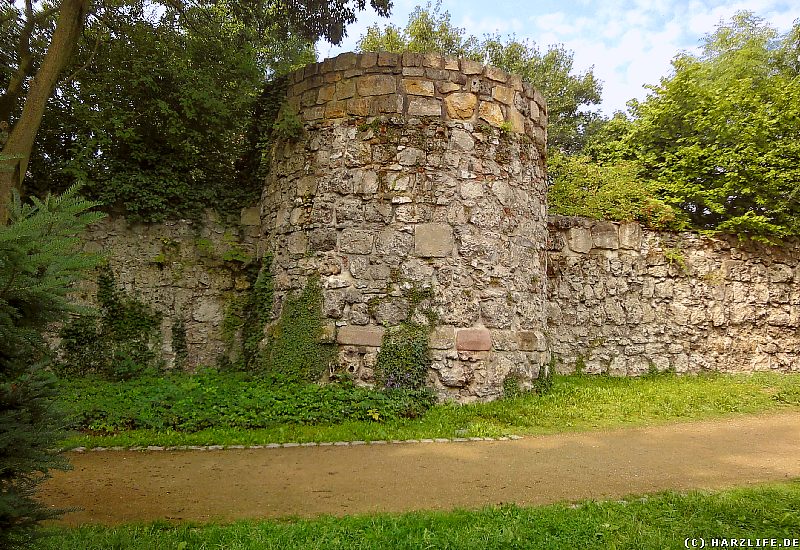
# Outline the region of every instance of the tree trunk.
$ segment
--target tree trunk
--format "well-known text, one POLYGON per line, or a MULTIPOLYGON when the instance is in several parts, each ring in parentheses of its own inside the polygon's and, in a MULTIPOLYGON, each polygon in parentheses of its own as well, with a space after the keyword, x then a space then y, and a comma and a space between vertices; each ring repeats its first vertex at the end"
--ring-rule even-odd
POLYGON ((5 225, 8 220, 12 189, 19 188, 26 172, 29 158, 47 103, 58 81, 59 76, 69 62, 81 34, 90 5, 92 0, 62 0, 56 25, 51 41, 41 65, 30 85, 20 117, 13 126, 0 155, 0 225, 5 225))

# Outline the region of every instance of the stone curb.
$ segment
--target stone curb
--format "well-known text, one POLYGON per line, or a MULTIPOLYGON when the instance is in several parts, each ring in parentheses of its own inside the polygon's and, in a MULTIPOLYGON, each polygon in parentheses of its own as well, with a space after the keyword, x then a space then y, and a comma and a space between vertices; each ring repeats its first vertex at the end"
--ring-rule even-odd
POLYGON ((261 445, 217 445, 199 446, 191 445, 169 446, 137 446, 125 447, 121 446, 107 447, 95 447, 90 449, 79 447, 65 451, 76 453, 113 451, 182 451, 193 450, 202 451, 270 449, 281 448, 341 446, 352 446, 423 443, 442 443, 496 441, 510 441, 523 439, 522 436, 513 435, 496 438, 488 437, 474 437, 466 438, 462 437, 450 438, 421 439, 364 441, 310 442, 300 443, 294 442, 265 444, 261 445))

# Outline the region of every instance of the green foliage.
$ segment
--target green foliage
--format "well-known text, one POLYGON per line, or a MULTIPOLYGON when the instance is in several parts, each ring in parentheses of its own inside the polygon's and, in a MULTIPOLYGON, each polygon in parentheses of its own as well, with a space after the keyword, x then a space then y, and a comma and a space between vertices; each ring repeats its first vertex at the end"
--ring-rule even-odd
POLYGON ((545 395, 551 392, 553 388, 555 375, 556 375, 556 358, 552 356, 549 363, 540 367, 538 376, 533 383, 534 390, 536 391, 537 395, 545 395))
POLYGON ((412 285, 405 293, 409 308, 406 319, 397 326, 387 328, 383 336, 375 367, 375 380, 386 389, 401 389, 422 390, 426 387, 428 369, 431 364, 429 345, 429 337, 431 328, 436 319, 435 313, 432 308, 433 290, 429 288, 422 288, 412 285))
POLYGON ((313 47, 306 41, 288 37, 270 38, 267 26, 263 35, 247 24, 248 15, 229 3, 191 4, 179 13, 169 7, 159 17, 146 3, 132 2, 122 13, 108 12, 108 20, 90 22, 72 70, 83 67, 73 79, 60 85, 38 137, 37 151, 31 164, 34 186, 57 189, 76 178, 86 183, 86 192, 112 209, 121 210, 134 219, 157 221, 172 217, 197 217, 209 206, 234 218, 242 208, 258 201, 262 182, 246 171, 250 144, 245 138, 265 75, 288 70, 314 60, 313 47))
POLYGON ((548 203, 551 213, 563 215, 620 221, 638 221, 647 226, 656 229, 682 229, 684 225, 682 214, 658 198, 659 185, 654 181, 639 176, 639 166, 635 161, 622 160, 598 162, 586 155, 565 155, 555 151, 548 159, 548 170, 551 183, 548 189, 548 203))
POLYGON ((730 22, 720 25, 715 32, 707 37, 701 55, 681 54, 673 60, 674 74, 651 88, 651 93, 644 101, 631 103, 633 119, 629 133, 621 139, 628 156, 641 162, 643 177, 657 181, 665 201, 682 210, 695 228, 732 232, 744 237, 763 239, 800 234, 800 167, 796 161, 800 156, 800 88, 796 47, 800 24, 783 37, 750 12, 740 12, 730 22))
POLYGON ((145 376, 121 382, 114 382, 90 377, 60 381, 62 398, 66 407, 72 412, 76 428, 105 434, 134 429, 168 430, 189 433, 209 428, 257 429, 286 425, 332 424, 356 420, 361 421, 390 420, 420 414, 418 392, 400 390, 385 392, 356 387, 347 383, 321 385, 291 382, 286 379, 247 373, 221 373, 209 370, 193 375, 175 372, 165 376, 145 376))
POLYGON ((171 327, 172 343, 172 349, 175 356, 175 368, 179 369, 182 368, 188 355, 187 338, 186 330, 184 322, 182 318, 176 317, 171 327))
MULTIPOLYGON (((62 357, 57 366, 59 372, 71 375, 97 374, 118 380, 130 378, 157 366, 157 357, 153 349, 161 317, 148 306, 117 288, 113 272, 106 266, 99 272, 97 298, 100 316, 90 315, 78 317, 65 325, 60 332, 62 357)), ((185 354, 185 332, 184 328, 184 350, 185 354)))
POLYGON ((62 434, 63 417, 54 403, 53 378, 44 371, 50 353, 42 335, 49 324, 63 319, 67 312, 75 309, 67 300, 68 289, 97 261, 97 257, 80 253, 77 235, 88 225, 102 216, 88 211, 96 204, 77 198, 78 187, 72 187, 65 194, 23 204, 18 195, 14 195, 9 226, 0 226, 0 548, 26 547, 38 522, 58 514, 34 500, 34 491, 51 469, 66 469, 66 462, 52 451, 62 434))
POLYGON ((712 539, 724 538, 730 542, 748 538, 754 546, 759 541, 796 539, 800 524, 800 482, 791 482, 721 491, 666 492, 648 496, 531 507, 506 504, 474 510, 438 511, 419 511, 410 513, 263 521, 248 520, 227 524, 132 525, 113 527, 87 526, 74 529, 60 528, 44 548, 98 550, 117 548, 144 550, 156 548, 227 548, 269 550, 287 550, 319 547, 322 540, 329 550, 412 549, 426 548, 459 549, 475 548, 492 549, 546 548, 551 550, 672 549, 684 548, 686 537, 704 539, 708 548, 712 539))
POLYGON ((254 372, 263 369, 266 359, 260 347, 265 335, 264 330, 266 326, 272 319, 274 292, 273 276, 271 272, 272 256, 268 255, 262 259, 260 267, 253 265, 248 268, 247 274, 251 284, 249 292, 232 300, 228 305, 222 326, 223 336, 228 347, 228 355, 223 358, 222 367, 254 372))
POLYGON ((405 30, 390 24, 382 28, 377 24, 368 27, 366 34, 362 35, 358 43, 359 52, 382 51, 399 53, 405 51, 420 53, 435 52, 450 56, 470 58, 480 60, 482 56, 478 49, 478 40, 472 36, 467 37, 463 28, 454 27, 451 22, 451 16, 448 11, 441 12, 441 1, 438 0, 434 7, 429 1, 425 7, 416 6, 410 15, 405 30))
POLYGON ((273 135, 275 139, 280 139, 286 141, 296 141, 302 134, 303 130, 303 126, 302 122, 298 116, 288 105, 284 104, 280 109, 277 117, 272 127, 273 135))
POLYGON ((517 75, 536 86, 548 102, 548 139, 550 147, 569 153, 580 151, 589 135, 598 116, 588 108, 600 102, 601 85, 590 70, 575 74, 573 54, 560 46, 553 46, 543 53, 535 43, 512 38, 505 40, 498 35, 486 35, 482 41, 473 36, 467 36, 464 29, 452 26, 448 11, 442 12, 439 1, 432 9, 430 2, 424 7, 417 6, 410 16, 409 21, 404 30, 389 24, 382 29, 376 24, 368 28, 358 43, 359 51, 430 52, 468 58, 498 67, 517 75))
POLYGON ((385 331, 378 356, 375 372, 376 381, 383 387, 387 389, 424 389, 427 379, 427 372, 431 362, 429 348, 429 326, 406 321, 395 327, 390 327, 385 331))
MULTIPOLYGON (((322 307, 322 293, 318 278, 309 278, 305 287, 300 294, 286 296, 280 318, 268 333, 268 342, 264 357, 263 368, 285 380, 315 382, 328 370, 335 360, 335 345, 320 342, 323 334, 322 307)), ((263 289, 271 291, 272 281, 264 279, 263 289)), ((262 302, 261 307, 267 305, 262 302)))

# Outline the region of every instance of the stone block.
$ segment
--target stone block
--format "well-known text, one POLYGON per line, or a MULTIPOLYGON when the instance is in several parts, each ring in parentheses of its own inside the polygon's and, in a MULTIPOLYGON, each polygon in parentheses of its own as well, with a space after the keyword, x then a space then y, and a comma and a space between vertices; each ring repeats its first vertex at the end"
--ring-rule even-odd
POLYGON ((492 97, 496 100, 507 105, 513 105, 514 100, 515 96, 515 91, 513 88, 502 86, 495 86, 492 90, 492 97))
POLYGON ((336 87, 334 84, 330 84, 319 89, 317 97, 317 104, 324 103, 330 101, 335 98, 336 91, 336 87))
POLYGON ((396 92, 396 80, 394 76, 390 75, 371 75, 360 77, 357 81, 356 87, 360 96, 374 96, 379 95, 392 94, 396 92))
POLYGON ((423 56, 423 65, 424 67, 441 69, 443 65, 443 58, 441 55, 434 53, 424 53, 423 56))
POLYGON ((318 179, 314 176, 305 176, 297 180, 296 190, 297 188, 297 197, 309 197, 315 195, 317 191, 318 187, 318 179))
POLYGON ((642 236, 642 230, 640 224, 635 222, 621 223, 619 229, 619 247, 623 249, 638 250, 641 248, 642 236))
POLYGON ((459 329, 456 333, 456 349, 459 351, 489 351, 492 347, 492 343, 491 334, 489 330, 483 327, 475 328, 459 329))
POLYGON ((485 67, 484 75, 489 79, 494 81, 506 83, 508 79, 509 75, 505 71, 496 67, 490 66, 485 67))
POLYGON ((336 83, 335 93, 335 97, 340 100, 343 100, 351 98, 355 95, 355 81, 351 79, 345 79, 336 83))
POLYGON ((241 210, 240 219, 241 225, 246 226, 256 226, 260 225, 260 208, 256 207, 246 207, 241 210))
POLYGON ((308 244, 308 240, 304 232, 300 231, 296 231, 289 235, 288 240, 287 247, 290 253, 297 255, 306 253, 308 244))
POLYGON ((402 81, 405 92, 412 95, 423 96, 434 96, 434 83, 428 80, 404 78, 402 81))
POLYGON ((449 257, 452 253, 454 241, 453 236, 453 229, 449 224, 435 223, 424 223, 415 226, 414 239, 414 254, 420 257, 449 257))
POLYGON ((455 342, 455 329, 451 326, 437 326, 431 331, 429 339, 429 345, 431 349, 445 350, 454 348, 455 342))
POLYGON ((377 326, 353 326, 350 325, 339 328, 337 335, 337 342, 341 345, 350 345, 376 347, 380 347, 385 329, 377 326))
POLYGON ((433 98, 429 98, 414 97, 409 100, 408 113, 411 116, 441 116, 442 112, 442 105, 441 100, 433 98))
POLYGON ((411 249, 413 237, 409 233, 402 232, 387 228, 379 233, 376 242, 376 253, 384 255, 393 255, 405 257, 411 249))
POLYGON ((489 102, 481 102, 479 109, 479 117, 493 126, 497 127, 501 127, 505 121, 502 111, 499 105, 489 102))
POLYGON ((370 100, 367 98, 355 98, 347 101, 347 110, 348 114, 356 116, 368 116, 370 113, 370 100))
POLYGON ((476 95, 471 93, 453 93, 445 98, 445 105, 448 116, 453 119, 471 119, 474 115, 478 100, 476 95))
POLYGON ((608 249, 617 249, 620 247, 618 230, 616 225, 611 222, 597 222, 591 226, 592 243, 595 248, 608 249))
POLYGON ((508 110, 509 114, 509 122, 510 122, 512 131, 518 133, 524 133, 525 129, 525 118, 516 108, 511 107, 510 106, 508 110))
POLYGON ((378 52, 377 64, 378 66, 389 67, 395 67, 399 65, 400 58, 399 54, 387 52, 378 52))
POLYGON ((371 254, 373 246, 374 236, 373 231, 350 229, 343 230, 339 239, 339 249, 341 253, 356 254, 371 254))
POLYGON ((523 351, 547 351, 547 341, 545 336, 542 332, 536 331, 521 331, 518 333, 519 349, 523 351))
POLYGON ((572 251, 579 253, 587 253, 591 250, 593 241, 591 233, 588 228, 578 227, 573 227, 568 229, 567 236, 567 244, 572 251))
POLYGON ((377 52, 367 52, 369 53, 364 53, 360 55, 360 68, 371 68, 376 66, 377 62, 378 56, 377 52))
POLYGON ((461 86, 456 83, 452 82, 437 82, 436 84, 439 92, 443 94, 448 94, 452 92, 460 90, 461 86))
POLYGON ((461 73, 468 75, 480 75, 483 71, 483 66, 481 63, 467 59, 460 59, 461 69, 461 73))
POLYGON ((357 59, 357 55, 351 52, 347 52, 338 55, 334 60, 334 70, 341 71, 351 69, 356 67, 357 59))

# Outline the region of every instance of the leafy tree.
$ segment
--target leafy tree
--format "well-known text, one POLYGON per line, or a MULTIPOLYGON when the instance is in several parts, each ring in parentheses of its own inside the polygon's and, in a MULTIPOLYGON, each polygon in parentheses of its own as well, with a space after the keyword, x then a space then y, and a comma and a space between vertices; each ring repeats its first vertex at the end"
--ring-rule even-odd
MULTIPOLYGON (((0 31, 6 40, 2 44, 3 57, 10 61, 0 74, 4 91, 0 98, 0 120, 3 142, 1 151, 4 156, 0 166, 0 224, 6 223, 12 188, 19 187, 26 174, 32 148, 47 104, 72 56, 89 17, 102 21, 112 12, 125 16, 136 9, 123 1, 93 2, 89 0, 64 0, 48 3, 25 0, 24 4, 4 3, 0 9, 0 31), (47 44, 39 50, 35 46, 39 43, 47 44)), ((196 9, 204 13, 212 13, 218 9, 228 11, 246 26, 279 38, 294 34, 310 41, 324 37, 337 44, 344 34, 344 26, 355 20, 355 11, 365 8, 366 0, 293 0, 289 3, 278 0, 256 0, 252 2, 220 0, 163 0, 162 4, 147 4, 154 13, 164 9, 167 14, 187 14, 196 9)), ((386 15, 390 7, 389 0, 371 0, 370 4, 379 14, 386 15)), ((125 40, 123 35, 111 34, 111 40, 125 40)))
POLYGON ((561 46, 550 47, 544 53, 533 43, 512 38, 504 39, 498 35, 488 35, 482 40, 466 35, 464 29, 452 26, 449 12, 440 10, 440 2, 433 9, 429 2, 425 8, 416 6, 404 30, 390 24, 382 29, 377 25, 371 26, 361 38, 358 47, 360 51, 433 52, 468 58, 496 66, 518 75, 535 85, 548 101, 548 140, 551 147, 570 153, 581 151, 586 140, 587 131, 599 116, 588 108, 600 102, 601 86, 591 70, 575 74, 573 54, 561 46))
POLYGON ((96 258, 78 252, 79 240, 76 235, 102 215, 88 212, 95 204, 76 197, 77 188, 73 187, 60 197, 50 196, 42 200, 33 199, 33 204, 22 204, 17 193, 11 206, 10 224, 0 227, 0 548, 19 548, 29 543, 38 522, 58 514, 34 500, 34 491, 51 469, 66 469, 67 462, 53 451, 62 435, 63 418, 54 405, 54 386, 52 377, 44 371, 49 353, 42 334, 48 324, 60 320, 76 308, 67 301, 68 288, 89 268, 96 264, 96 258))
POLYGON ((696 228, 728 231, 757 238, 800 235, 800 75, 798 57, 800 23, 783 37, 750 12, 741 12, 706 38, 700 55, 682 54, 673 60, 674 74, 651 88, 651 92, 643 102, 631 102, 632 120, 630 131, 620 139, 620 151, 642 163, 642 176, 658 181, 666 200, 686 213, 696 228))
POLYGON ((548 174, 550 181, 548 188, 548 201, 549 211, 554 214, 620 221, 640 221, 643 225, 656 229, 683 229, 684 222, 680 213, 663 202, 658 196, 659 188, 657 182, 640 177, 638 163, 630 160, 617 160, 599 161, 585 154, 567 155, 557 151, 548 157, 548 174))
POLYGON ((276 49, 271 42, 261 45, 250 29, 225 9, 192 10, 155 17, 141 4, 129 7, 127 15, 88 26, 73 65, 76 77, 58 86, 34 149, 28 188, 38 192, 66 188, 75 179, 85 182, 86 194, 139 219, 153 220, 197 214, 210 204, 221 211, 236 211, 256 200, 260 193, 260 182, 241 176, 236 164, 248 145, 245 138, 250 117, 266 73, 280 71, 314 60, 313 46, 296 38, 276 49))

